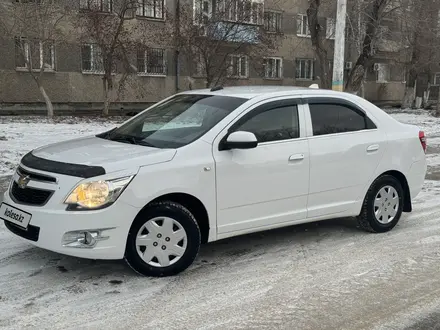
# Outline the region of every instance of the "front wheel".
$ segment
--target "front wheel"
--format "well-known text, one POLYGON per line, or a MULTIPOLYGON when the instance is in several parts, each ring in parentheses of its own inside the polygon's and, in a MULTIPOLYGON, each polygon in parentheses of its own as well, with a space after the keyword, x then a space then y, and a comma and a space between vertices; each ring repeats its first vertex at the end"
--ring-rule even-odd
POLYGON ((146 208, 136 219, 133 223, 129 233, 126 248, 125 259, 130 266, 137 272, 143 275, 157 277, 175 275, 185 270, 192 264, 198 253, 201 242, 201 234, 196 220, 189 210, 180 204, 168 201, 154 203, 146 208))
POLYGON ((366 195, 361 212, 357 219, 360 227, 365 230, 370 232, 379 233, 387 232, 396 226, 400 219, 403 209, 403 200, 404 192, 401 184, 394 176, 384 175, 376 180, 372 185, 366 195))

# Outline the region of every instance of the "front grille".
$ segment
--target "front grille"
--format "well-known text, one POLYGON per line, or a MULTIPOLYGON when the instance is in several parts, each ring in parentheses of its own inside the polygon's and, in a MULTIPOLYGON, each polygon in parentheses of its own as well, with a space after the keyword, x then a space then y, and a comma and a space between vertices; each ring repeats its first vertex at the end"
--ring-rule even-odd
POLYGON ((31 179, 30 180, 38 181, 55 183, 57 182, 56 178, 50 176, 34 173, 32 173, 26 170, 21 167, 20 166, 17 170, 17 174, 20 176, 27 176, 31 179))
POLYGON ((13 200, 17 203, 35 206, 42 206, 46 204, 50 198, 53 193, 53 191, 39 189, 27 187, 23 189, 19 187, 17 183, 14 181, 11 188, 11 196, 13 200))
POLYGON ((32 241, 37 242, 39 238, 40 228, 35 226, 29 225, 28 226, 27 230, 26 230, 15 225, 7 221, 4 221, 6 227, 13 233, 19 236, 32 241))

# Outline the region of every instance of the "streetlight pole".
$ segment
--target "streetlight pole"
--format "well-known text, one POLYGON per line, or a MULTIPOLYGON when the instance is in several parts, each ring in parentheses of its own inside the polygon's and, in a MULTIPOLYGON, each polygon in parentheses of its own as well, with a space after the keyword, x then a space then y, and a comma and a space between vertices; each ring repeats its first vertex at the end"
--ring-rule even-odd
POLYGON ((179 86, 180 74, 180 22, 180 0, 176 0, 175 21, 175 69, 176 73, 175 88, 177 94, 180 90, 179 86))
POLYGON ((336 91, 343 91, 344 87, 344 74, 345 52, 345 36, 346 22, 347 0, 338 0, 337 5, 337 16, 336 21, 335 42, 334 52, 333 67, 333 74, 332 89, 336 91))

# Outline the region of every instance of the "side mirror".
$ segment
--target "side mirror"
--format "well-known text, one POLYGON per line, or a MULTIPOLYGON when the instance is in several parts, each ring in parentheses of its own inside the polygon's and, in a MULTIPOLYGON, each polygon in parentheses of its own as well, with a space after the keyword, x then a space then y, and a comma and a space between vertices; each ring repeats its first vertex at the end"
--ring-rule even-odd
POLYGON ((229 135, 224 143, 223 150, 236 149, 249 149, 256 148, 258 145, 258 141, 256 137, 253 133, 245 131, 237 131, 235 132, 234 132, 229 135))

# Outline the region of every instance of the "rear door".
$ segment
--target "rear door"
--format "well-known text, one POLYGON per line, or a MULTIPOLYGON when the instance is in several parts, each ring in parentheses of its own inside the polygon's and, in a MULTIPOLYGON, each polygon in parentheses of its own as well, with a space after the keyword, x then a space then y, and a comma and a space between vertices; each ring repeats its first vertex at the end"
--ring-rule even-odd
POLYGON ((312 218, 338 214, 346 212, 360 198, 365 185, 369 183, 385 151, 387 142, 385 133, 378 129, 376 125, 368 116, 364 110, 346 100, 334 98, 310 98, 306 100, 310 112, 307 112, 310 153, 310 187, 308 203, 308 217, 312 218))

